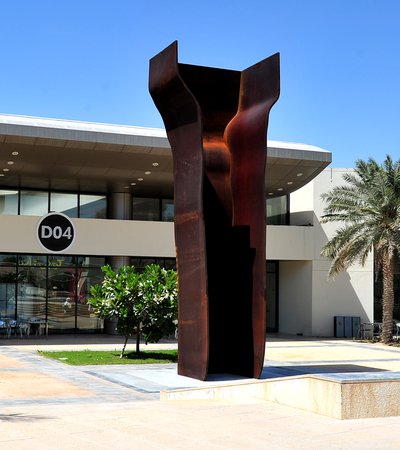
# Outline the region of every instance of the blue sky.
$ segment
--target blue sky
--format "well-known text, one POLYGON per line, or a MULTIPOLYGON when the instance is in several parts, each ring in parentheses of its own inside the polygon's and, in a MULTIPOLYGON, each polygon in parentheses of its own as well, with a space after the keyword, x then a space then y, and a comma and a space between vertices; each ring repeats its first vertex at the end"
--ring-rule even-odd
POLYGON ((271 112, 268 139, 307 143, 325 148, 333 153, 333 167, 353 167, 355 159, 373 157, 381 163, 387 153, 399 159, 400 141, 400 2, 396 0, 220 0, 195 2, 179 0, 0 0, 1 26, 0 113, 155 127, 162 127, 162 121, 148 93, 148 60, 177 38, 179 45, 179 62, 241 70, 276 52, 281 53, 281 97, 271 112))

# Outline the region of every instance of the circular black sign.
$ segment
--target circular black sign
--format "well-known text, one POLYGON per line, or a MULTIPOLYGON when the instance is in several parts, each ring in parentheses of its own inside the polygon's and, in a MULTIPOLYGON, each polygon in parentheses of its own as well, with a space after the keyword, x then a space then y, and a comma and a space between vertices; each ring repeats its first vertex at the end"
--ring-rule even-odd
POLYGON ((75 236, 75 232, 74 225, 66 215, 59 213, 50 213, 43 217, 42 217, 37 227, 37 236, 40 243, 45 249, 54 252, 62 252, 69 248, 73 243, 75 236))

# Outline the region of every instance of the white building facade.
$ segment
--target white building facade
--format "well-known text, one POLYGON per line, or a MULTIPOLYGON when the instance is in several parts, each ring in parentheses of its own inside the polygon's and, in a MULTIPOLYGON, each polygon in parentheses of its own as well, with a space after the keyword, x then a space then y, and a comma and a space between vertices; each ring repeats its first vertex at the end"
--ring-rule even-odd
MULTIPOLYGON (((94 315, 87 304, 90 286, 102 280, 101 266, 108 263, 116 268, 124 264, 132 264, 139 268, 153 261, 169 268, 175 266, 175 253, 173 219, 173 183, 171 151, 164 130, 3 115, 0 119, 0 295, 0 316, 23 321, 35 316, 48 322, 50 333, 86 333, 102 331, 102 324, 94 315), (69 217, 75 228, 75 239, 67 251, 54 253, 43 248, 38 239, 38 223, 48 212, 60 212, 69 217)), ((268 145, 266 174, 267 204, 267 319, 269 331, 308 336, 334 336, 334 316, 357 316, 363 321, 373 322, 373 263, 370 259, 365 267, 353 267, 332 281, 327 279, 329 262, 320 256, 321 248, 334 231, 333 225, 320 223, 323 207, 320 195, 341 182, 342 170, 328 168, 332 155, 323 149, 307 145, 270 141, 268 145)))

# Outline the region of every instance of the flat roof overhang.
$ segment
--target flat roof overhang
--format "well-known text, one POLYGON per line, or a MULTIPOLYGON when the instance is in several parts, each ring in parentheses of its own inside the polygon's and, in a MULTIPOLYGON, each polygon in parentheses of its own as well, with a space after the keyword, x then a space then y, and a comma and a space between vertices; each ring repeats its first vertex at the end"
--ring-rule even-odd
MULTIPOLYGON (((1 186, 88 192, 132 192, 138 195, 150 195, 173 196, 173 166, 171 149, 164 130, 149 128, 63 120, 0 114, 0 182, 1 186)), ((266 177, 266 191, 270 197, 288 194, 305 185, 331 163, 331 153, 318 147, 302 144, 273 141, 268 141, 266 177)))

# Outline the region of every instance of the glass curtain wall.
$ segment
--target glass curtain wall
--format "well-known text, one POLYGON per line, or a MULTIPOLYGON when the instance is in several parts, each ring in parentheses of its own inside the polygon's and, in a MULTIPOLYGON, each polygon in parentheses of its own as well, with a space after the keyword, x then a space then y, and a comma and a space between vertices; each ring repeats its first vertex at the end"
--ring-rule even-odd
POLYGON ((173 222, 174 218, 174 203, 173 199, 148 198, 140 197, 133 197, 132 212, 132 220, 151 221, 156 221, 173 222))
POLYGON ((18 215, 18 197, 19 193, 15 190, 0 190, 0 215, 18 215))
POLYGON ((15 316, 16 301, 17 273, 17 262, 15 256, 0 255, 0 319, 4 318, 13 317, 15 316))
MULTIPOLYGON (((140 197, 133 197, 133 201, 132 216, 133 220, 150 221, 156 221, 173 222, 174 218, 174 203, 173 199, 148 198, 140 197)), ((266 199, 266 209, 267 225, 289 225, 289 201, 288 196, 279 196, 281 197, 270 198, 266 199)))
POLYGON ((57 255, 8 255, 2 254, 0 258, 0 318, 16 319, 23 323, 33 318, 48 320, 50 333, 71 332, 75 331, 86 332, 98 332, 102 330, 103 324, 101 320, 97 318, 87 303, 91 286, 103 280, 101 268, 105 263, 105 257, 88 257, 57 255))
POLYGON ((30 190, 8 190, 0 189, 0 215, 27 215, 42 216, 50 212, 58 212, 63 213, 72 218, 95 218, 107 219, 107 201, 106 196, 102 195, 83 194, 63 192, 54 192, 30 190))
POLYGON ((266 209, 267 225, 289 225, 289 207, 288 196, 279 196, 281 197, 270 198, 266 200, 266 209))

